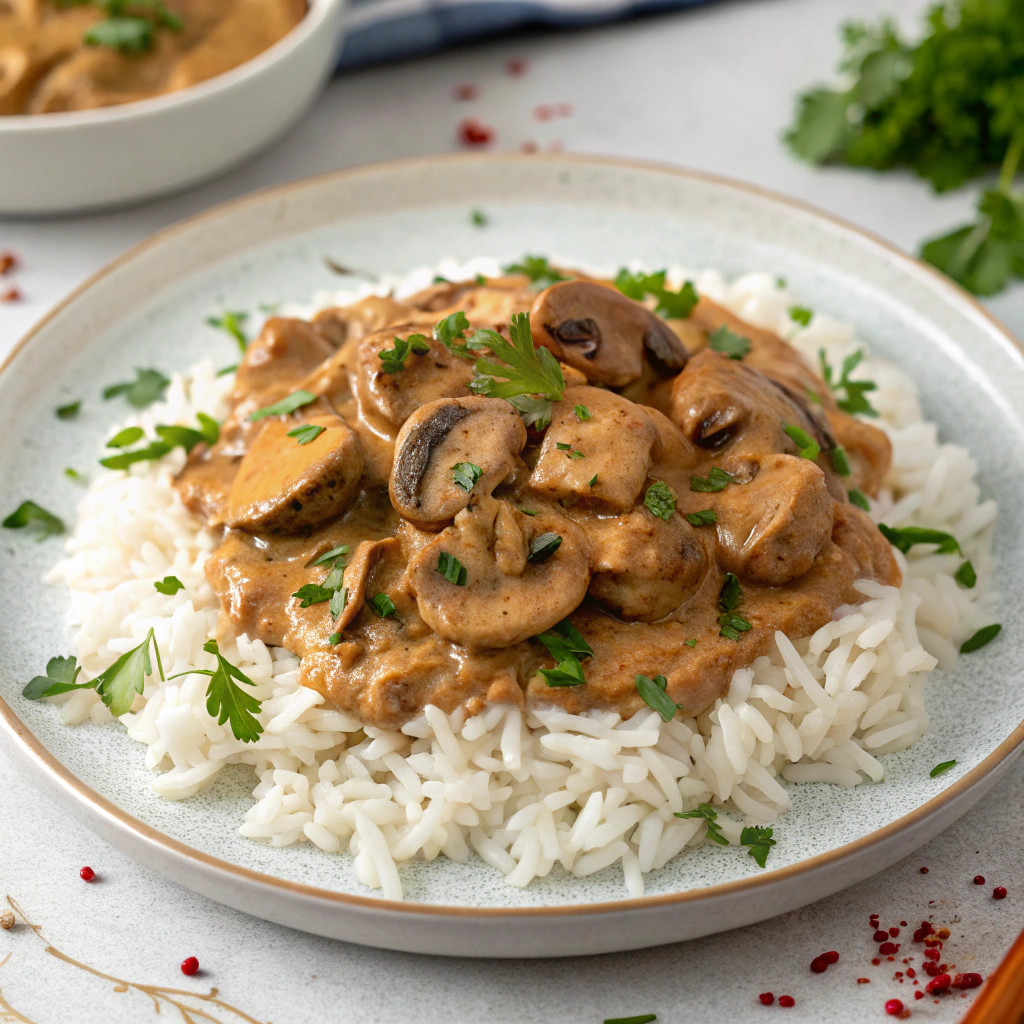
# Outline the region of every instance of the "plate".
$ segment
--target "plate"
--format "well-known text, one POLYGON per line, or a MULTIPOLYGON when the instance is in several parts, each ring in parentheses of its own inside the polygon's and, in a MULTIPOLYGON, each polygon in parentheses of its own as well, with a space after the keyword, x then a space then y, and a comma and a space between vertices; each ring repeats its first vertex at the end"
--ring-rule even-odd
POLYGON ((994 547, 1005 637, 927 688, 931 730, 914 748, 886 757, 886 780, 849 789, 823 785, 795 786, 795 805, 780 828, 769 871, 759 870, 751 858, 699 846, 648 877, 645 897, 626 899, 618 867, 579 880, 555 872, 519 891, 479 861, 418 863, 403 869, 406 903, 388 903, 357 883, 349 857, 325 855, 310 844, 270 849, 236 835, 253 783, 249 768, 225 774, 209 792, 183 803, 167 802, 152 793, 141 747, 113 726, 64 727, 54 708, 24 700, 19 691, 53 653, 67 651, 66 597, 39 579, 59 554, 57 542, 38 544, 19 534, 6 534, 0 555, 0 736, 13 757, 78 817, 135 859, 198 892, 251 914, 318 934, 401 950, 471 956, 555 956, 615 951, 687 939, 759 921, 829 895, 897 861, 949 825, 995 783, 1024 743, 1021 637, 1024 626, 1024 580, 1019 553, 1024 530, 1024 356, 1010 337, 973 299, 935 272, 865 234, 799 204, 741 184, 666 167, 585 158, 497 155, 430 158, 354 169, 269 190, 225 205, 152 237, 85 284, 30 333, 0 372, 0 488, 10 506, 30 497, 70 521, 78 494, 62 469, 92 465, 108 425, 126 410, 99 402, 100 389, 140 365, 180 371, 202 356, 229 362, 231 342, 202 324, 211 313, 281 301, 307 302, 314 291, 339 287, 324 258, 376 274, 480 254, 510 260, 535 251, 560 261, 615 265, 632 260, 718 267, 728 275, 769 268, 806 304, 853 324, 875 351, 907 369, 919 383, 926 415, 979 459, 981 486, 1002 508, 994 547), (52 409, 73 397, 87 398, 74 425, 56 419, 52 409), (928 769, 953 756, 958 766, 934 780, 928 769), (470 222, 475 207, 488 213, 485 229, 470 222))

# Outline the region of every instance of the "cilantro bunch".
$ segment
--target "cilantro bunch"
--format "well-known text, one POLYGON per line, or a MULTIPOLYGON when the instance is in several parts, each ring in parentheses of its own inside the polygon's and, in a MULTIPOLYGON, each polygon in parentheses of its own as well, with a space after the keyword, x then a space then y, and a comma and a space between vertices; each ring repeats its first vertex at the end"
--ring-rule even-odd
POLYGON ((840 163, 879 170, 909 168, 925 178, 940 192, 956 188, 998 167, 1000 173, 996 185, 981 192, 976 221, 924 243, 921 256, 978 295, 995 295, 1015 277, 1024 277, 1024 195, 1012 188, 1024 150, 1024 0, 956 0, 933 5, 926 14, 926 33, 915 45, 903 39, 890 19, 873 26, 854 21, 843 26, 842 88, 816 87, 801 95, 796 120, 784 138, 795 155, 815 164, 840 163))

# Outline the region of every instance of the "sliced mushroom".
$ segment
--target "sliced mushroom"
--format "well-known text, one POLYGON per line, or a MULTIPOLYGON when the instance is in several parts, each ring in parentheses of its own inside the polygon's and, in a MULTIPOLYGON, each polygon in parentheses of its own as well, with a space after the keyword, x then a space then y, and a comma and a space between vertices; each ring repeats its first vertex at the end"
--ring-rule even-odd
POLYGON ((364 464, 355 435, 338 415, 330 413, 306 418, 281 417, 268 420, 259 432, 238 468, 223 510, 223 521, 227 526, 253 532, 294 532, 311 527, 343 512, 357 492, 364 464), (324 428, 313 440, 302 444, 288 432, 302 425, 324 428))
POLYGON ((851 476, 843 478, 842 484, 848 489, 858 488, 870 495, 875 495, 882 484, 892 462, 892 445, 887 435, 880 429, 838 410, 829 410, 826 415, 836 442, 845 451, 851 470, 851 476))
POLYGON ((709 568, 710 560, 705 540, 681 517, 674 514, 667 522, 653 515, 646 508, 636 508, 624 515, 613 517, 586 516, 575 519, 587 535, 591 556, 590 568, 593 574, 589 590, 590 595, 608 608, 619 618, 649 622, 664 618, 683 604, 697 591, 709 568))
POLYGON ((503 399, 475 397, 440 399, 423 406, 404 423, 396 442, 396 455, 389 486, 392 503, 401 516, 423 527, 441 528, 476 497, 487 495, 516 468, 519 455, 526 443, 527 434, 521 418, 512 405, 503 399), (471 467, 456 474, 456 467, 462 464, 471 467))
POLYGON ((622 387, 639 378, 642 372, 644 352, 663 372, 676 373, 684 367, 689 355, 679 338, 660 317, 614 288, 588 281, 575 280, 558 283, 542 291, 534 301, 530 314, 535 343, 548 347, 558 358, 585 373, 590 382, 611 387, 622 387))
POLYGON ((390 324, 416 321, 416 310, 412 305, 398 301, 389 296, 371 295, 346 307, 333 307, 322 310, 313 317, 312 323, 326 335, 338 348, 348 343, 356 343, 369 334, 380 330, 390 324))
POLYGON ((334 625, 335 632, 340 632, 348 628, 361 611, 365 597, 366 587, 370 574, 380 558, 386 553, 394 552, 400 548, 401 542, 395 537, 372 541, 361 541, 344 571, 343 584, 347 590, 346 606, 334 625))
POLYGON ((420 614, 430 627, 447 639, 472 649, 507 648, 553 626, 576 608, 585 596, 589 579, 586 541, 578 526, 552 510, 540 509, 535 517, 528 517, 506 502, 486 497, 456 515, 454 523, 411 557, 408 570, 410 583, 416 595, 420 614), (459 585, 438 571, 440 556, 456 559, 466 576, 459 585), (547 534, 562 538, 557 545, 540 541, 547 534))
POLYGON ((334 349, 324 335, 307 321, 289 318, 271 317, 266 322, 258 337, 249 344, 237 370, 234 390, 238 398, 256 393, 269 404, 293 390, 322 363, 333 355, 334 349))
POLYGON ((770 586, 781 586, 806 573, 832 534, 835 502, 829 492, 824 471, 808 459, 785 454, 771 454, 759 458, 757 474, 749 484, 731 487, 708 501, 717 511, 718 562, 743 580, 770 586))

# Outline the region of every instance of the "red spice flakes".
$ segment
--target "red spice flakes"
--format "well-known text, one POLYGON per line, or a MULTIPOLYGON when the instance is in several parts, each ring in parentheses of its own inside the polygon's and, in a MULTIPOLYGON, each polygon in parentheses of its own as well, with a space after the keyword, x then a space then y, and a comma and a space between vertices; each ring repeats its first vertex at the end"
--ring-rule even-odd
POLYGON ((23 294, 19 288, 12 286, 0 294, 0 303, 9 303, 19 301, 23 298, 23 294))
POLYGON ((924 991, 919 990, 914 993, 915 1000, 924 999, 925 995, 924 991))
POLYGON ((813 959, 810 965, 811 971, 815 973, 824 973, 830 965, 837 963, 839 959, 839 953, 836 951, 829 951, 818 956, 813 959))
POLYGON ((924 956, 927 961, 937 961, 941 955, 941 943, 937 945, 924 950, 924 956))
POLYGON ((183 961, 180 966, 182 973, 188 976, 195 975, 199 970, 199 962, 197 958, 193 956, 190 956, 183 961))
POLYGON ((952 979, 948 973, 941 973, 928 982, 925 991, 930 994, 936 994, 945 992, 951 987, 952 979))
POLYGON ((914 932, 913 936, 914 942, 919 942, 923 941, 925 937, 932 934, 935 930, 933 925, 927 921, 922 921, 921 926, 914 932))
POLYGON ((875 957, 877 958, 872 958, 871 963, 876 966, 880 965, 882 963, 881 962, 880 958, 875 957))
POLYGON ((14 269, 18 266, 18 260, 13 252, 8 251, 4 252, 0 252, 0 275, 4 275, 14 269))
POLYGON ((888 932, 880 929, 874 932, 873 939, 876 942, 883 942, 887 941, 889 937, 888 932))
POLYGON ((901 921, 900 924, 901 927, 907 927, 907 922, 905 921, 901 921))
POLYGON ((985 885, 985 878, 981 874, 974 876, 973 881, 975 885, 985 885))
POLYGON ((476 85, 468 83, 460 83, 453 89, 454 98, 459 101, 469 101, 477 99, 479 95, 479 91, 476 85))
POLYGON ((914 968, 908 967, 906 972, 906 976, 912 979, 916 978, 916 972, 914 968))
POLYGON ((888 935, 894 938, 899 936, 901 930, 897 927, 890 927, 888 930, 888 935))
POLYGON ((779 996, 779 1005, 787 1008, 795 1006, 795 1000, 792 996, 786 995, 779 996))
POLYGON ((860 977, 856 979, 857 984, 867 984, 871 982, 871 979, 866 977, 860 977))
POLYGON ((773 992, 764 992, 759 995, 759 1000, 762 1005, 768 1006, 773 1004, 775 999, 773 992))
POLYGON ((560 102, 561 103, 541 104, 534 108, 533 114, 536 119, 542 121, 548 121, 558 117, 570 117, 573 113, 573 108, 570 103, 560 102))
POLYGON ((925 874, 929 873, 929 868, 927 867, 922 867, 919 869, 921 874, 925 874))
POLYGON ((79 874, 81 879, 87 882, 93 881, 95 877, 95 870, 88 866, 84 866, 80 869, 79 874))
POLYGON ((952 983, 952 988, 959 990, 973 989, 981 986, 983 982, 982 976, 978 973, 970 972, 956 974, 952 983))
POLYGON ((993 889, 992 896, 993 899, 1000 900, 1004 899, 1007 895, 1007 889, 1003 886, 998 886, 993 889))
POLYGON ((486 145, 493 141, 496 133, 493 128, 474 118, 465 118, 458 126, 457 132, 460 143, 466 146, 481 146, 486 145))
POLYGON ((889 941, 885 941, 879 947, 879 953, 886 955, 894 955, 900 948, 899 944, 896 944, 889 941))
POLYGON ((885 1011, 888 1015, 897 1016, 904 1012, 904 1005, 900 999, 891 999, 885 1002, 885 1011))
POLYGON ((522 76, 528 68, 528 61, 523 58, 511 58, 506 62, 505 69, 508 74, 514 77, 522 76))

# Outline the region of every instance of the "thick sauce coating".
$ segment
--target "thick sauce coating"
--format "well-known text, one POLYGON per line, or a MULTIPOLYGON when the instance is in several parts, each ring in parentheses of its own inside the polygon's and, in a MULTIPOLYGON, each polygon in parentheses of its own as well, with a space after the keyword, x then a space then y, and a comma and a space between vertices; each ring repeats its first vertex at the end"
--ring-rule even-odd
POLYGON ((206 572, 221 601, 223 633, 244 633, 301 655, 301 680, 373 726, 396 728, 430 702, 449 712, 462 703, 473 713, 493 701, 632 714, 642 706, 634 677, 664 675, 671 700, 693 715, 721 696, 734 671, 773 649, 775 630, 800 638, 828 622, 837 606, 861 600, 851 584, 861 576, 898 584, 899 572, 886 539, 846 495, 854 486, 874 494, 888 468, 892 451, 884 433, 839 411, 826 386, 783 339, 746 324, 703 297, 687 320, 667 320, 604 283, 578 277, 536 292, 524 276, 437 285, 407 300, 371 298, 306 321, 272 318, 249 348, 236 377, 234 407, 215 446, 195 448, 176 484, 187 506, 224 534, 206 572), (471 393, 475 359, 490 353, 460 347, 480 329, 508 335, 511 316, 529 312, 533 341, 560 359, 565 385, 546 425, 504 399, 471 393), (552 686, 538 670, 556 666, 537 636, 567 618, 594 651, 583 660, 584 685, 552 686), (740 360, 709 348, 708 334, 725 324, 752 344, 740 360), (289 414, 251 419, 252 414, 301 389, 316 397, 289 414), (460 311, 470 324, 447 346, 430 327, 460 311), (739 632, 723 621, 722 589, 739 585, 739 632), (821 448, 814 459, 802 455, 793 430, 821 448), (837 475, 832 452, 841 445, 851 473, 837 475))

